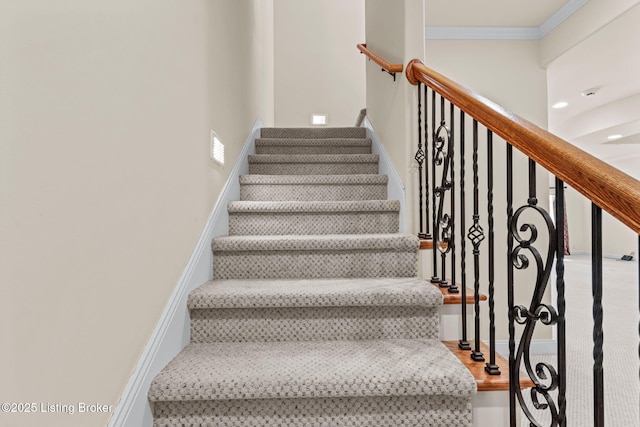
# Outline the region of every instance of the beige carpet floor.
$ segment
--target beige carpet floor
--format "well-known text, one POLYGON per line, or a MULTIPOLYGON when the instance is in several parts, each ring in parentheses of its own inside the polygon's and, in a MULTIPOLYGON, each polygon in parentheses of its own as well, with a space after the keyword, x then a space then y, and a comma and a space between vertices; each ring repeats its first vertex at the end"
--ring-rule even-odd
MULTIPOLYGON (((603 267, 604 289, 603 303, 604 309, 604 339, 605 425, 613 427, 640 427, 640 379, 639 344, 638 263, 605 258, 603 267)), ((591 272, 591 255, 573 255, 566 258, 567 341, 567 419, 569 427, 580 427, 593 426, 593 368, 591 272)), ((533 363, 546 362, 556 366, 556 355, 540 355, 532 358, 533 363)), ((550 426, 548 412, 540 411, 534 412, 542 426, 550 426)), ((530 426, 524 418, 521 426, 530 426)))

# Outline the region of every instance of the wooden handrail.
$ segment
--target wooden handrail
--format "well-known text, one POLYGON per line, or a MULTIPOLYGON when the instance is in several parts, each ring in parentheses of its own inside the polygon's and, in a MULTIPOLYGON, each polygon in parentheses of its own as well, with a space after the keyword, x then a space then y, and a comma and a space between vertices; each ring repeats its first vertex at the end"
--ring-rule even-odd
POLYGON ((366 44, 358 44, 357 47, 361 52, 380 66, 387 72, 391 74, 400 73, 403 71, 403 64, 391 64, 379 56, 367 49, 366 44))
POLYGON ((640 235, 640 181, 626 174, 564 140, 449 79, 427 67, 419 59, 414 59, 406 66, 406 77, 411 84, 424 83, 490 130, 529 157, 636 232, 640 235))

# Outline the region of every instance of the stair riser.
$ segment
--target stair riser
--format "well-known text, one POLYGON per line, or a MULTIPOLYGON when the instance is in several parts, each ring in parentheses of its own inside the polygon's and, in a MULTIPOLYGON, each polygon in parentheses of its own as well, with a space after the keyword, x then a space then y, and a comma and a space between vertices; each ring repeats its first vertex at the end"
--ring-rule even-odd
POLYGON ((439 316, 437 308, 414 306, 406 307, 372 306, 367 307, 333 307, 273 308, 233 309, 205 309, 191 310, 191 342, 198 343, 229 342, 256 342, 360 340, 393 339, 437 339, 439 334, 439 316))
POLYGON ((378 162, 364 163, 288 163, 249 163, 249 173, 261 175, 347 175, 374 174, 378 173, 378 162))
POLYGON ((256 145, 256 154, 338 154, 371 154, 371 148, 366 146, 294 146, 265 146, 256 145))
POLYGON ((298 427, 302 426, 325 427, 392 427, 401 426, 424 427, 467 427, 471 425, 471 398, 436 396, 394 396, 374 397, 283 399, 261 399, 213 400, 204 401, 194 400, 176 402, 172 401, 154 403, 154 427, 198 427, 221 426, 248 427, 298 427))
POLYGON ((361 250, 343 251, 277 251, 273 252, 259 251, 241 251, 235 252, 221 251, 214 251, 213 258, 213 278, 218 279, 239 279, 262 278, 266 279, 285 278, 332 278, 365 277, 413 277, 417 275, 417 252, 402 252, 378 250, 361 250))
POLYGON ((304 154, 308 155, 327 154, 371 154, 372 150, 372 144, 370 139, 302 139, 280 138, 268 139, 258 138, 255 142, 255 146, 256 154, 304 154))
POLYGON ((280 185, 258 184, 241 184, 240 193, 241 200, 264 201, 335 201, 358 200, 381 200, 387 198, 387 184, 364 184, 342 185, 338 184, 334 185, 328 184, 324 185, 312 184, 284 184, 280 185))
POLYGON ((377 233, 397 233, 399 229, 398 212, 343 213, 291 213, 266 214, 262 213, 229 213, 229 235, 284 235, 289 234, 302 235, 309 234, 313 235, 322 234, 354 234, 377 233))
POLYGON ((357 128, 352 127, 348 128, 261 128, 261 138, 295 138, 299 139, 340 138, 352 138, 361 139, 366 138, 366 129, 361 127, 357 128))

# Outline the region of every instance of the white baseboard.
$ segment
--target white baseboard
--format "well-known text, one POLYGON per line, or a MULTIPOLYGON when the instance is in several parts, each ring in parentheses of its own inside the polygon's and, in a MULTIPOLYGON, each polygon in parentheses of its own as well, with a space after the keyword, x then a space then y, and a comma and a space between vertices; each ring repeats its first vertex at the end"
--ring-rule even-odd
POLYGON ((151 409, 147 396, 150 383, 157 373, 178 353, 189 343, 189 316, 186 302, 189 292, 212 278, 212 262, 211 241, 213 237, 228 234, 228 221, 227 202, 239 199, 240 191, 239 176, 248 173, 248 155, 254 152, 254 141, 263 125, 262 120, 258 117, 238 157, 198 240, 187 264, 136 366, 119 402, 116 406, 108 425, 110 427, 152 427, 151 409))
POLYGON ((372 139, 372 154, 379 154, 379 173, 383 175, 387 175, 389 179, 388 184, 388 199, 400 201, 400 205, 399 228, 400 232, 406 232, 404 216, 406 200, 405 193, 405 187, 401 179, 382 144, 377 136, 369 119, 365 116, 362 124, 366 129, 368 138, 372 139))
MULTIPOLYGON (((530 354, 534 355, 547 354, 557 354, 557 340, 532 340, 530 348, 530 354)), ((504 357, 508 358, 509 350, 508 341, 504 340, 496 340, 496 351, 504 357)), ((516 341, 516 349, 519 343, 520 342, 516 341)))

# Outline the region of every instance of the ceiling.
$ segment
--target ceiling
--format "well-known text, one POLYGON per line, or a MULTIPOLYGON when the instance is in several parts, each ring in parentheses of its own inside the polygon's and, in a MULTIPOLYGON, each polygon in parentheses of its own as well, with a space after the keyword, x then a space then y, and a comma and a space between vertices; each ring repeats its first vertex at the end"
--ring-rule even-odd
MULTIPOLYGON (((596 32, 551 63, 547 68, 549 111, 549 129, 563 138, 598 157, 611 162, 637 156, 640 163, 640 71, 640 55, 636 54, 640 41, 640 5, 637 5, 596 32), (562 109, 552 109, 550 105, 564 100, 570 104, 562 109), (595 95, 586 97, 580 93, 595 88, 595 95), (606 138, 614 134, 621 134, 622 138, 611 141, 606 138)), ((587 0, 425 0, 427 29, 443 30, 447 27, 480 27, 486 35, 500 27, 540 28, 536 38, 542 37, 589 1, 587 0)), ((639 171, 625 171, 636 176, 640 175, 639 171)))

